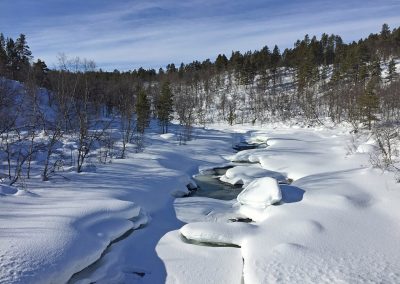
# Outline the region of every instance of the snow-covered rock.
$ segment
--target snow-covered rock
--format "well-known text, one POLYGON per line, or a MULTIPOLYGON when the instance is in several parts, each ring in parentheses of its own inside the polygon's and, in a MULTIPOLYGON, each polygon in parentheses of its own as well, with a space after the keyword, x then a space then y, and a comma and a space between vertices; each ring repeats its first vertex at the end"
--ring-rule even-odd
POLYGON ((269 177, 265 177, 263 178, 259 178, 254 180, 238 195, 237 199, 241 204, 246 205, 257 208, 264 208, 272 204, 279 202, 282 198, 281 190, 276 179, 269 177))

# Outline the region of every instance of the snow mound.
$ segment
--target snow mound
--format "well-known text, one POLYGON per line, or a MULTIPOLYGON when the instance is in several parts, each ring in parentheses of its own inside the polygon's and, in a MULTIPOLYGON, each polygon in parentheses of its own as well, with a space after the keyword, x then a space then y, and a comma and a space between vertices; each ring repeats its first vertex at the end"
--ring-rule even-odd
POLYGON ((265 178, 260 178, 253 181, 237 196, 237 200, 242 204, 257 208, 264 208, 272 204, 279 202, 282 198, 282 194, 280 188, 276 179, 269 177, 263 177, 265 178))
POLYGON ((262 144, 267 143, 270 137, 268 134, 264 133, 253 133, 251 137, 248 140, 249 143, 257 143, 262 144))
POLYGON ((197 189, 197 184, 191 179, 187 176, 185 175, 178 178, 179 183, 178 183, 177 188, 176 188, 171 191, 171 195, 174 197, 184 197, 189 195, 192 191, 197 189))
POLYGON ((359 153, 370 153, 374 152, 377 148, 376 146, 372 144, 369 144, 365 143, 367 144, 362 144, 358 146, 356 152, 359 153))
POLYGON ((14 187, 0 184, 0 196, 10 195, 14 195, 18 193, 18 189, 14 187))
POLYGON ((180 233, 189 240, 206 243, 210 243, 219 245, 223 244, 228 245, 235 245, 240 246, 245 238, 250 232, 256 228, 256 226, 251 224, 238 222, 232 223, 203 222, 202 222, 193 223, 187 224, 180 229, 180 233))
POLYGON ((260 154, 265 153, 266 149, 267 148, 255 148, 257 149, 252 149, 244 150, 240 151, 233 155, 228 155, 224 157, 227 160, 233 162, 257 162, 259 161, 254 161, 250 158, 253 156, 257 154, 260 154))
POLYGON ((12 196, 5 196, 2 205, 4 219, 1 224, 4 231, 0 238, 0 283, 65 283, 75 273, 80 271, 100 258, 103 252, 111 242, 121 236, 129 230, 135 227, 135 223, 142 224, 148 220, 140 217, 141 208, 132 202, 113 199, 97 199, 91 194, 82 192, 78 195, 60 189, 53 199, 50 192, 47 197, 33 198, 25 195, 22 204, 12 196))
POLYGON ((264 169, 259 165, 255 165, 251 166, 237 166, 227 170, 225 174, 219 179, 223 182, 229 183, 233 185, 242 184, 245 188, 249 184, 255 179, 265 177, 271 177, 281 182, 286 182, 286 178, 280 173, 264 169))
POLYGON ((160 137, 166 140, 169 140, 175 137, 175 134, 171 133, 164 133, 166 134, 161 134, 160 137))

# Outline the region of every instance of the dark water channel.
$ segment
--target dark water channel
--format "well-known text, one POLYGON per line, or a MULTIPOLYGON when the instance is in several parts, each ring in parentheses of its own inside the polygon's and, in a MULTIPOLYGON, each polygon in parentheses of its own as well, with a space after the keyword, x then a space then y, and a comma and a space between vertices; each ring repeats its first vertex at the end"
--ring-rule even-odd
MULTIPOLYGON (((226 183, 220 182, 219 177, 225 174, 228 169, 232 168, 238 165, 253 164, 249 162, 239 162, 232 165, 223 167, 217 167, 203 172, 194 177, 195 182, 198 186, 197 190, 190 195, 193 196, 205 197, 223 200, 230 200, 235 199, 238 195, 243 189, 242 185, 233 185, 226 183)), ((245 150, 261 148, 266 148, 268 144, 249 143, 241 141, 231 147, 238 152, 245 150)))
POLYGON ((223 200, 229 200, 236 199, 237 195, 243 190, 242 185, 233 185, 221 182, 219 179, 220 176, 224 175, 227 170, 234 166, 230 166, 226 167, 223 167, 211 169, 204 172, 194 177, 195 181, 199 188, 190 196, 196 196, 205 197, 223 200))

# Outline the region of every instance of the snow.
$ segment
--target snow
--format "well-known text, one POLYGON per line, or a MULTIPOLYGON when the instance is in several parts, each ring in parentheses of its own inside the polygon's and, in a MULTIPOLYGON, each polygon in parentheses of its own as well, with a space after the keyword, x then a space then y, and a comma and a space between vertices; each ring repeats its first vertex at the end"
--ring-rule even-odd
POLYGON ((62 283, 67 281, 72 274, 84 268, 99 258, 102 252, 112 240, 118 237, 134 226, 128 219, 139 216, 140 208, 130 202, 124 201, 100 199, 94 195, 82 193, 77 196, 66 191, 61 190, 56 193, 50 192, 44 196, 6 196, 1 199, 1 228, 0 256, 1 260, 0 269, 0 283, 62 283))
MULTIPOLYGON (((163 260, 167 274, 165 282, 173 284, 178 283, 227 283, 238 284, 242 283, 242 274, 243 266, 241 252, 237 248, 227 247, 212 247, 190 244, 183 242, 178 229, 168 233, 162 237, 156 248, 158 254, 163 260)), ((142 281, 146 283, 161 283, 159 282, 152 282, 142 281)))
POLYGON ((14 187, 9 186, 0 184, 0 196, 11 195, 17 194, 18 193, 18 189, 14 187))
POLYGON ((191 223, 184 226, 180 229, 180 233, 188 239, 193 240, 199 242, 211 243, 223 245, 226 244, 241 246, 243 240, 247 234, 251 233, 255 226, 250 224, 242 223, 238 222, 232 223, 201 222, 200 222, 191 223))
POLYGON ((377 146, 370 144, 364 143, 366 144, 360 144, 357 148, 356 152, 359 153, 372 153, 377 150, 377 146))
POLYGON ((277 203, 282 199, 282 195, 277 180, 273 178, 269 177, 265 177, 263 178, 259 178, 254 180, 237 196, 237 200, 242 204, 257 208, 264 208, 270 205, 277 203))
POLYGON ((258 178, 265 177, 272 177, 282 182, 286 182, 286 178, 278 172, 270 171, 263 168, 259 165, 253 165, 249 166, 238 166, 231 168, 226 171, 225 175, 221 176, 220 179, 223 182, 229 183, 233 185, 240 184, 244 187, 248 185, 254 180, 258 178))
MULTIPOLYGON (((238 206, 233 202, 211 202, 205 199, 198 198, 194 201, 186 199, 176 203, 178 218, 190 222, 181 229, 182 234, 195 241, 213 243, 228 243, 238 245, 244 260, 243 270, 245 283, 317 283, 343 282, 347 283, 374 282, 397 283, 400 279, 400 249, 395 240, 400 236, 400 213, 396 206, 400 197, 399 186, 390 174, 384 174, 368 166, 369 153, 348 155, 348 146, 353 140, 346 130, 278 129, 274 128, 267 136, 272 137, 268 148, 243 151, 248 158, 263 161, 262 166, 271 165, 267 170, 281 171, 298 178, 291 185, 281 185, 282 200, 279 205, 269 206, 263 209, 245 205, 238 206), (229 219, 239 216, 250 217, 256 222, 249 224, 229 223, 229 219)), ((244 154, 240 152, 234 157, 244 154)))
POLYGON ((161 134, 160 137, 166 140, 169 140, 175 138, 175 134, 171 133, 164 133, 166 134, 161 134))
POLYGON ((146 147, 143 153, 130 152, 127 159, 114 160, 109 164, 96 166, 96 171, 79 174, 67 171, 62 174, 66 177, 54 177, 48 182, 41 182, 39 176, 26 181, 25 189, 0 185, 0 283, 65 283, 76 273, 69 283, 238 283, 264 283, 400 283, 400 209, 400 186, 391 174, 370 167, 368 145, 373 145, 367 136, 354 140, 348 128, 336 127, 304 128, 273 124, 261 126, 239 126, 215 125, 207 129, 194 128, 194 140, 182 146, 171 136, 162 136, 152 129, 146 136, 146 147), (191 177, 203 170, 230 164, 231 160, 257 163, 236 165, 225 174, 223 179, 233 184, 242 182, 246 187, 236 200, 223 201, 202 197, 173 198, 188 192, 186 185, 192 183, 191 177), (239 135, 249 142, 267 143, 268 147, 233 153, 232 138, 239 135), (209 243, 231 245, 235 247, 211 247, 209 243), (294 179, 291 184, 276 184, 287 178, 294 179), (241 218, 251 218, 251 223, 235 222, 241 218), (349 144, 359 150, 349 153, 349 144), (120 241, 109 243, 122 236, 120 241))

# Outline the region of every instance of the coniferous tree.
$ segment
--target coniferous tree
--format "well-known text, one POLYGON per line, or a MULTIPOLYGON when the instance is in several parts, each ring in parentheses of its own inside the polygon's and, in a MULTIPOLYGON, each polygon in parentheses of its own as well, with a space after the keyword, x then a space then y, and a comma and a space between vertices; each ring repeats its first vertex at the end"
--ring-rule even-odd
POLYGON ((218 71, 219 72, 224 71, 227 67, 228 63, 228 59, 227 58, 224 54, 219 54, 215 62, 216 68, 218 71))
POLYGON ((172 115, 173 113, 173 94, 171 90, 170 83, 167 81, 162 84, 161 92, 159 97, 157 101, 157 116, 162 129, 162 133, 168 133, 168 126, 173 117, 172 115))
POLYGON ((281 56, 280 51, 277 45, 275 45, 273 51, 271 55, 271 67, 273 86, 273 90, 275 93, 275 90, 277 74, 278 67, 281 59, 281 56))
POLYGON ((372 128, 372 123, 373 121, 377 121, 378 119, 376 115, 379 109, 379 98, 376 93, 376 84, 372 78, 371 79, 368 83, 363 95, 359 98, 359 102, 361 119, 365 122, 366 122, 369 130, 373 129, 372 128))
POLYGON ((394 59, 392 58, 389 63, 388 66, 388 76, 387 78, 390 83, 392 83, 396 77, 397 73, 396 72, 396 65, 394 59))
POLYGON ((48 88, 50 87, 48 76, 49 70, 45 62, 39 59, 32 65, 32 67, 33 71, 36 82, 37 85, 41 87, 48 88))
POLYGON ((32 54, 27 43, 26 38, 24 34, 20 34, 19 38, 15 41, 15 48, 16 58, 15 67, 17 71, 17 75, 16 79, 19 80, 23 81, 25 80, 30 66, 30 62, 32 58, 32 54))
POLYGON ((18 55, 16 51, 15 44, 14 40, 11 38, 7 38, 6 44, 7 62, 7 71, 12 79, 14 79, 16 76, 17 70, 18 72, 17 65, 18 59, 18 55))
POLYGON ((374 58, 374 59, 371 64, 370 69, 371 67, 371 85, 372 83, 375 88, 375 85, 380 83, 381 81, 381 76, 382 70, 380 62, 378 58, 374 58))
POLYGON ((6 43, 4 36, 1 32, 0 34, 0 75, 5 75, 6 73, 7 60, 6 43))
POLYGON ((137 118, 137 131, 141 134, 145 133, 145 128, 148 127, 150 120, 150 103, 147 97, 147 96, 146 92, 142 89, 140 89, 138 94, 136 103, 135 107, 137 118))

